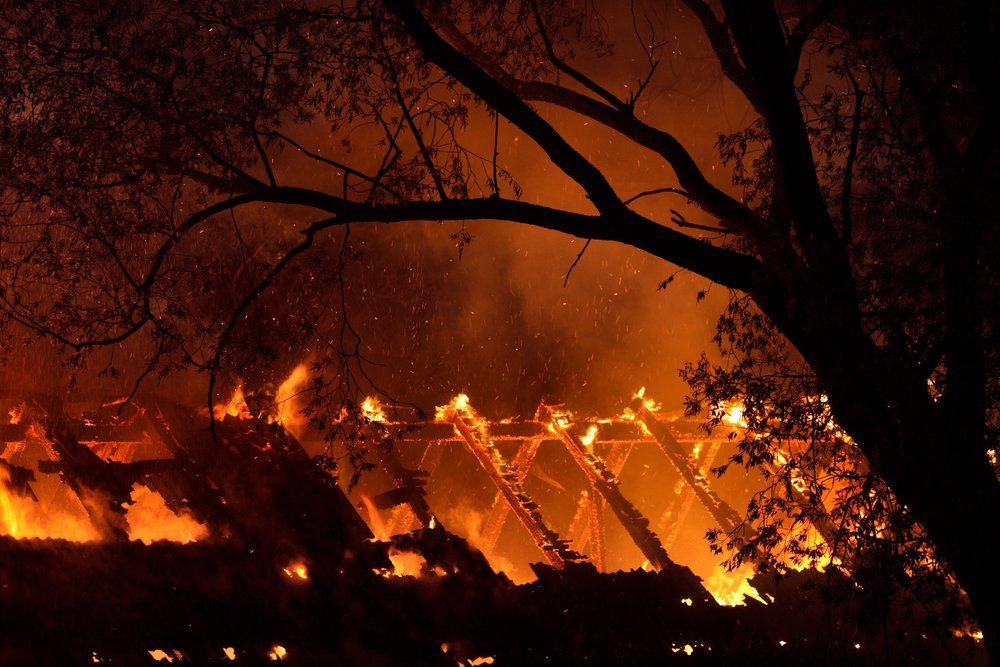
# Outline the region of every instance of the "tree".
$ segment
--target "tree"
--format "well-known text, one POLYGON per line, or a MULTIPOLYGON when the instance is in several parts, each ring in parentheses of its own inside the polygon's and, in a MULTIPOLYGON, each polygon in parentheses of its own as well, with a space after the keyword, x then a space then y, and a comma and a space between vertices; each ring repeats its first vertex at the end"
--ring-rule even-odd
MULTIPOLYGON (((683 0, 681 10, 697 19, 724 75, 753 108, 749 124, 718 139, 741 198, 712 182, 672 130, 645 123, 641 113, 666 53, 656 30, 644 38, 649 74, 623 98, 570 63, 574 47, 601 54, 610 48, 600 33, 586 29, 594 8, 575 9, 554 1, 440 3, 389 0, 324 7, 245 0, 213 3, 140 1, 47 3, 4 1, 2 58, 3 314, 10 345, 16 326, 57 339, 80 365, 89 352, 144 335, 152 346, 142 377, 191 365, 208 373, 210 398, 220 372, 277 355, 278 344, 312 337, 334 321, 326 384, 315 387, 331 406, 350 402, 362 354, 349 320, 330 318, 319 295, 344 289, 340 270, 358 252, 348 243, 351 223, 501 219, 633 246, 732 290, 733 303, 720 323, 720 341, 732 361, 720 367, 704 360, 685 371, 694 388, 691 405, 719 419, 722 401, 743 400, 749 434, 741 443, 744 464, 767 465, 784 456, 785 502, 751 510, 836 517, 834 543, 847 554, 881 553, 903 570, 896 589, 925 564, 946 563, 966 592, 991 653, 1000 634, 1000 584, 990 570, 997 554, 989 518, 1000 509, 997 474, 996 197, 998 182, 996 13, 991 3, 821 1, 799 5, 752 0, 683 0), (541 113, 550 108, 574 114, 613 131, 670 166, 677 178, 652 195, 676 195, 704 213, 693 223, 682 215, 646 216, 541 113), (519 201, 517 175, 504 167, 497 142, 501 118, 527 136, 587 195, 587 213, 519 201), (264 206, 277 203, 319 213, 280 241, 249 253, 233 212, 250 209, 256 224, 269 224, 264 206), (262 296, 293 283, 303 290, 302 307, 279 329, 262 324, 275 314, 262 296), (272 161, 294 153, 329 171, 306 178, 272 161), (205 231, 244 254, 207 253, 196 240, 205 231), (475 151, 470 136, 494 137, 492 155, 475 151), (374 158, 351 152, 352 140, 378 147, 374 158), (839 499, 833 509, 818 501, 832 491, 839 499), (791 479, 808 491, 804 500, 791 491, 791 479), (330 231, 344 228, 339 245, 330 231)), ((461 249, 470 240, 464 229, 454 236, 461 249)))

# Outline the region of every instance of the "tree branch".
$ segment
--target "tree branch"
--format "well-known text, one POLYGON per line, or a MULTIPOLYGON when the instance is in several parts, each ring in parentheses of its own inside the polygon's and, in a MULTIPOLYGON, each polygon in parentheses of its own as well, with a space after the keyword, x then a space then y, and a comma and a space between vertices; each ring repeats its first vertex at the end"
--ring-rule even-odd
POLYGON ((627 104, 582 73, 559 59, 555 53, 551 42, 547 34, 537 3, 533 1, 531 4, 534 16, 543 42, 550 60, 557 69, 565 73, 589 90, 597 95, 614 107, 623 111, 629 108, 627 104))
POLYGON ((427 59, 460 82, 527 134, 543 149, 555 165, 584 188, 597 210, 603 213, 623 208, 622 203, 600 170, 571 147, 567 141, 520 98, 491 77, 482 69, 437 34, 416 7, 407 0, 387 0, 386 4, 401 19, 427 59))
POLYGON ((841 238, 842 242, 845 246, 850 244, 852 240, 852 224, 851 203, 852 185, 854 164, 856 159, 861 127, 861 117, 864 93, 851 73, 848 66, 847 71, 855 90, 855 107, 853 115, 849 147, 844 169, 844 181, 842 191, 841 214, 842 223, 841 238))
POLYGON ((723 73, 738 87, 758 113, 762 113, 762 108, 756 83, 740 62, 727 26, 719 21, 711 7, 703 0, 682 0, 687 7, 692 11, 701 23, 712 47, 720 63, 723 73))
POLYGON ((836 7, 836 0, 823 0, 799 20, 787 41, 787 46, 793 76, 797 70, 803 47, 809 37, 830 15, 836 7))
POLYGON ((719 219, 730 231, 753 235, 757 228, 757 222, 752 211, 739 201, 709 183, 691 156, 675 137, 670 134, 647 125, 630 114, 621 113, 610 107, 579 93, 549 83, 514 81, 511 89, 523 99, 551 103, 579 113, 623 134, 640 145, 657 153, 670 163, 684 191, 705 210, 719 219))

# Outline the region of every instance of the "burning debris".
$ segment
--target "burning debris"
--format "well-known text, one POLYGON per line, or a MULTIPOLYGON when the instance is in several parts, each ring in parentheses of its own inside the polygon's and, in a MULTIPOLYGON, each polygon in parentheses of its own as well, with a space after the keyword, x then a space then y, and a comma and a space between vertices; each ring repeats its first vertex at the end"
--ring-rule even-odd
MULTIPOLYGON (((0 468, 0 499, 6 536, 0 539, 0 607, 5 619, 0 659, 19 664, 99 661, 120 664, 222 661, 309 664, 577 664, 641 662, 719 664, 753 654, 791 662, 812 654, 823 608, 804 614, 795 610, 804 598, 795 581, 776 588, 769 580, 753 581, 769 604, 748 599, 745 607, 723 607, 689 569, 672 561, 650 523, 629 500, 619 475, 635 446, 656 443, 684 449, 653 413, 636 412, 641 422, 615 420, 579 425, 562 406, 543 404, 532 422, 487 423, 462 396, 438 412, 438 418, 383 455, 382 467, 394 487, 365 499, 371 530, 336 482, 317 467, 296 440, 276 424, 263 423, 236 406, 216 425, 217 441, 203 428, 204 414, 148 395, 86 414, 43 397, 9 393, 11 423, 0 426, 5 456, 0 468), (426 491, 451 444, 460 444, 495 486, 479 549, 445 529, 428 502, 426 491), (564 540, 524 485, 542 447, 562 446, 581 478, 577 513, 564 540), (519 586, 491 565, 505 521, 512 514, 546 562, 531 564, 536 580, 519 586), (648 562, 649 571, 608 572, 607 506, 648 562), (56 525, 55 515, 76 526, 66 532, 42 530, 56 525), (402 460, 417 460, 419 468, 406 468, 402 460)), ((693 496, 713 505, 722 518, 730 514, 700 474, 714 454, 694 455, 671 458, 704 488, 682 498, 680 510, 668 517, 672 536, 693 496)))

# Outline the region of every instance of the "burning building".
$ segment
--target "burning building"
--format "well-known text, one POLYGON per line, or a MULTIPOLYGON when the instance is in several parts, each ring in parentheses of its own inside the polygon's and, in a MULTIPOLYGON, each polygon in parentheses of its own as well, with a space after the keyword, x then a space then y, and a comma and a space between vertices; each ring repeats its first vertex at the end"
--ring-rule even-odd
MULTIPOLYGON (((693 504, 702 506, 719 526, 732 531, 743 522, 703 475, 721 443, 705 442, 697 453, 691 426, 664 422, 639 399, 625 417, 578 425, 563 405, 541 404, 533 420, 492 424, 479 416, 464 395, 438 411, 437 417, 381 453, 379 473, 366 477, 356 505, 283 427, 256 419, 238 405, 207 431, 207 414, 152 395, 110 404, 65 404, 43 395, 7 391, 3 397, 1 506, 5 534, 0 541, 3 629, 0 656, 10 664, 153 664, 160 661, 319 664, 646 664, 732 664, 751 655, 791 664, 816 651, 819 607, 804 615, 795 611, 805 598, 794 580, 776 588, 767 577, 754 579, 758 595, 739 607, 719 605, 743 597, 747 582, 736 575, 708 591, 701 579, 668 555, 693 504), (651 521, 632 502, 620 475, 640 448, 654 452, 681 482, 667 510, 651 521), (474 545, 450 531, 444 517, 458 516, 437 502, 458 505, 448 461, 475 465, 479 494, 491 497, 474 545), (558 484, 544 469, 555 462, 566 467, 556 474, 575 501, 569 525, 531 496, 527 479, 532 470, 558 484), (531 580, 516 584, 503 570, 502 537, 531 541, 531 580), (628 572, 610 564, 618 542, 611 535, 624 536, 644 562, 628 572)), ((857 649, 834 641, 833 658, 856 658, 857 649)), ((369 405, 372 428, 385 427, 384 416, 369 405)))

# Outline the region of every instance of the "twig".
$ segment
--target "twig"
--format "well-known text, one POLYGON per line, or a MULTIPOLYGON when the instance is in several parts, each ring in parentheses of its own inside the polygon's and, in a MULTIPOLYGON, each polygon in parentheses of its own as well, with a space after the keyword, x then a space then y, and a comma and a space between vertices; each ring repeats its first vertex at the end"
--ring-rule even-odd
POLYGON ((583 248, 580 252, 571 266, 568 271, 566 277, 564 281, 564 289, 568 284, 568 280, 571 273, 580 260, 582 256, 591 243, 592 239, 588 239, 583 248))
POLYGON ((675 188, 662 188, 643 192, 642 192, 622 202, 626 205, 643 197, 663 193, 673 193, 682 195, 686 197, 690 200, 693 200, 693 197, 685 191, 675 188))
POLYGON ((672 214, 671 221, 675 223, 678 227, 685 228, 691 228, 716 233, 729 233, 728 229, 712 227, 688 222, 680 213, 673 209, 670 209, 670 213, 672 214))

